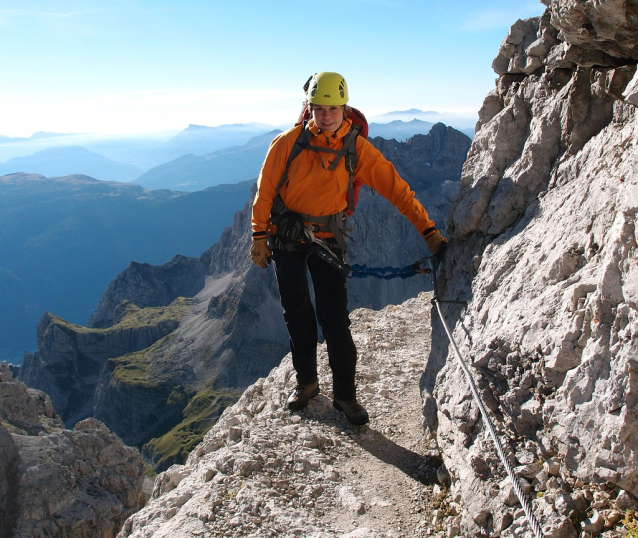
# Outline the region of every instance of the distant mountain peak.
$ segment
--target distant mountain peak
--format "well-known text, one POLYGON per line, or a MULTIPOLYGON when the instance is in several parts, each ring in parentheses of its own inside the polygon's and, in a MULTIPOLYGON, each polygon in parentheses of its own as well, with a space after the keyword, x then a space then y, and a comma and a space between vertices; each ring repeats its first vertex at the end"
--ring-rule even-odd
POLYGON ((423 111, 419 109, 413 108, 412 109, 400 111, 392 111, 382 115, 385 116, 396 114, 441 114, 441 113, 434 111, 423 111))
POLYGON ((63 136, 69 136, 72 134, 78 134, 76 133, 60 133, 41 131, 33 134, 29 137, 30 140, 34 140, 41 139, 51 138, 63 136))

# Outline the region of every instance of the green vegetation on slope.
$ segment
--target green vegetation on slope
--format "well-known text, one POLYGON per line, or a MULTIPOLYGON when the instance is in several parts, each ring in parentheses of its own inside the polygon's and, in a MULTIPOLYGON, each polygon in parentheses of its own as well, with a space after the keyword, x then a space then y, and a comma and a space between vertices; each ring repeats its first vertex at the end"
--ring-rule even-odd
POLYGON ((241 395, 240 391, 228 388, 220 389, 206 387, 198 392, 190 401, 183 411, 184 420, 163 436, 151 440, 144 447, 144 452, 154 463, 157 470, 167 469, 172 463, 183 463, 190 452, 201 442, 205 435, 218 419, 226 407, 233 405, 241 395))
MULTIPOLYGON (((187 371, 165 358, 163 351, 173 335, 169 332, 147 348, 108 359, 107 365, 112 377, 119 384, 111 388, 117 391, 117 401, 144 401, 153 412, 153 419, 134 420, 126 427, 136 429, 150 423, 157 424, 157 429, 145 439, 160 434, 143 445, 143 453, 159 472, 174 463, 183 463, 188 455, 215 423, 226 407, 234 404, 243 392, 230 388, 216 388, 208 386, 196 392, 189 384, 187 371), (182 420, 176 425, 181 413, 182 420)), ((182 318, 190 312, 193 299, 179 297, 168 306, 140 308, 130 301, 124 301, 117 309, 116 318, 121 321, 109 328, 96 329, 79 326, 52 315, 53 322, 66 332, 71 331, 77 334, 113 335, 118 333, 154 327, 165 328, 172 332, 182 318)))
POLYGON ((123 301, 118 308, 118 312, 120 320, 116 325, 106 328, 91 328, 71 323, 53 314, 50 314, 52 321, 58 325, 67 328, 76 333, 81 334, 111 334, 116 332, 144 327, 156 326, 169 321, 179 322, 184 315, 188 313, 193 301, 192 298, 179 297, 167 306, 159 307, 152 307, 140 308, 128 300, 123 301))
POLYGON ((153 355, 149 348, 144 350, 119 357, 109 359, 109 363, 113 366, 112 375, 118 381, 127 385, 152 390, 159 390, 163 389, 166 383, 167 379, 152 375, 153 371, 153 355))

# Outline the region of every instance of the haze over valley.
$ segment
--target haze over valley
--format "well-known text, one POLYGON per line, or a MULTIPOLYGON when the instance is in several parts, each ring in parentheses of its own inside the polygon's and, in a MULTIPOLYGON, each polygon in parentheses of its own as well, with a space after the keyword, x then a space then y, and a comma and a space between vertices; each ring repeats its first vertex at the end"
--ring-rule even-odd
MULTIPOLYGON (((53 177, 80 174, 104 181, 132 182, 151 189, 162 188, 187 191, 199 190, 224 183, 231 183, 256 178, 271 140, 280 131, 291 127, 292 123, 278 126, 255 123, 245 124, 230 124, 213 127, 190 125, 182 131, 131 136, 86 134, 37 133, 28 138, 0 136, 0 175, 21 172, 53 177)), ((369 136, 403 141, 416 134, 427 134, 434 123, 443 122, 472 137, 476 117, 410 109, 386 114, 370 119, 369 136)))

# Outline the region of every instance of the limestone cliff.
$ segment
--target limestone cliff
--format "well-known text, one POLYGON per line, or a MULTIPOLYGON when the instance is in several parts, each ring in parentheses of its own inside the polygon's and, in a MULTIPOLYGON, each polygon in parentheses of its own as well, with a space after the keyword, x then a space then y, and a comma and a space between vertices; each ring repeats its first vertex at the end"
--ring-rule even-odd
POLYGON ((95 393, 101 371, 110 359, 138 352, 147 348, 173 331, 188 308, 188 300, 180 299, 165 307, 140 309, 129 301, 120 304, 117 315, 121 317, 114 326, 103 329, 89 329, 69 323, 49 313, 45 313, 38 326, 38 351, 33 355, 26 353, 20 372, 20 379, 29 386, 38 388, 50 395, 57 411, 69 427, 93 414, 95 403, 95 393))
MULTIPOLYGON (((634 501, 638 491, 638 360, 638 256, 635 218, 638 207, 638 120, 634 103, 638 41, 638 13, 634 1, 547 0, 548 10, 541 18, 517 22, 502 44, 493 66, 499 77, 494 90, 486 97, 448 225, 452 239, 440 292, 444 297, 468 301, 465 309, 449 304, 444 309, 465 359, 471 363, 478 386, 527 489, 534 493, 536 511, 545 526, 545 536, 576 536, 581 528, 590 532, 604 531, 620 519, 610 503, 620 492, 634 501)), ((451 490, 464 507, 462 528, 471 536, 513 536, 528 532, 521 509, 506 507, 516 504, 472 398, 462 374, 440 323, 434 323, 432 350, 422 382, 425 415, 429 429, 438 440, 451 480, 451 490)))
POLYGON ((103 538, 117 533, 128 516, 140 509, 145 504, 142 489, 144 465, 138 451, 124 445, 120 439, 94 418, 78 422, 73 430, 67 430, 53 409, 50 398, 43 392, 28 388, 22 383, 14 379, 5 362, 0 367, 0 536, 7 538, 29 536, 54 536, 103 538))
POLYGON ((204 286, 205 270, 198 259, 178 255, 162 266, 156 266, 134 262, 117 278, 111 282, 103 294, 94 313, 89 320, 88 327, 100 328, 112 326, 118 322, 118 307, 125 301, 130 301, 140 308, 151 306, 166 306, 179 297, 194 297, 204 286))

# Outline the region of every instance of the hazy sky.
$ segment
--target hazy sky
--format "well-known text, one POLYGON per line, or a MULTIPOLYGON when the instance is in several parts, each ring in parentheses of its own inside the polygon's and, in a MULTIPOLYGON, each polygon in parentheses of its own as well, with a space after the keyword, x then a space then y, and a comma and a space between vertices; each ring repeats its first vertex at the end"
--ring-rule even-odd
POLYGON ((294 122, 303 99, 302 85, 314 71, 336 71, 345 76, 349 87, 350 103, 370 116, 410 108, 475 115, 496 77, 490 65, 505 34, 517 19, 541 15, 545 7, 537 0, 304 0, 76 0, 0 0, 0 136, 28 136, 36 131, 128 133, 185 128, 188 124, 213 125, 254 121, 277 125, 294 122))

